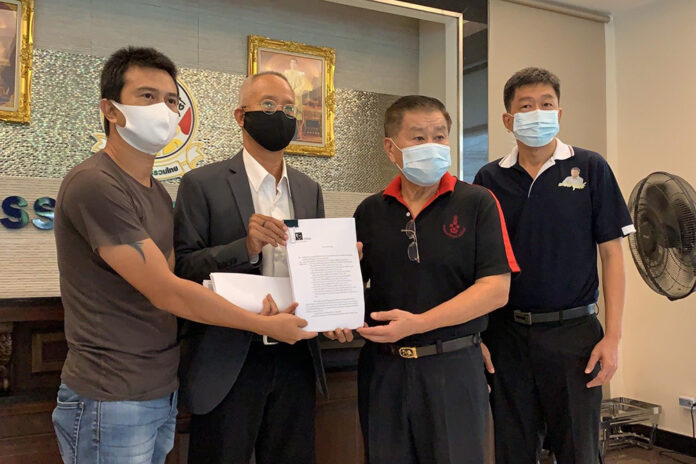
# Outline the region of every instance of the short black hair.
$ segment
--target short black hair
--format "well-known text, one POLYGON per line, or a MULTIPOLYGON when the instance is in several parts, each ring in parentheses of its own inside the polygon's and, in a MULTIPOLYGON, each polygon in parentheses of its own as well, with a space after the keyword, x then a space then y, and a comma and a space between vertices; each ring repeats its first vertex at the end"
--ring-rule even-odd
POLYGON ((540 84, 546 84, 552 86, 560 102, 560 80, 556 75, 546 69, 535 67, 527 67, 517 72, 510 77, 506 83, 504 89, 504 102, 506 110, 509 112, 511 108, 511 103, 514 97, 516 90, 522 86, 540 84))
MULTIPOLYGON (((129 46, 118 50, 111 55, 106 62, 102 70, 100 82, 101 98, 105 98, 120 103, 122 90, 124 85, 124 74, 132 67, 136 67, 160 69, 166 71, 172 78, 176 85, 177 73, 177 69, 173 61, 163 54, 153 48, 129 46)), ((109 125, 108 120, 104 117, 104 127, 106 135, 109 136, 109 125)))
POLYGON ((391 137, 397 134, 401 127, 403 116, 406 111, 425 110, 440 111, 446 119, 449 131, 452 123, 450 116, 442 102, 435 98, 421 95, 407 95, 399 98, 386 110, 384 124, 385 137, 391 137))

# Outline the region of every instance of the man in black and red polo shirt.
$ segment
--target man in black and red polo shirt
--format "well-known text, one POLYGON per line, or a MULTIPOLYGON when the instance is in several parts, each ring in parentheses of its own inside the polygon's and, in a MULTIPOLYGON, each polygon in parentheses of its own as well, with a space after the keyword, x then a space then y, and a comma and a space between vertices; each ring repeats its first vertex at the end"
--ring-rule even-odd
POLYGON ((370 464, 416 463, 453 464, 481 464, 484 460, 484 439, 488 410, 488 392, 483 370, 479 333, 487 327, 487 314, 507 302, 511 273, 519 270, 511 250, 503 218, 495 198, 488 190, 459 181, 447 172, 450 165, 449 134, 451 120, 441 101, 423 96, 405 96, 396 101, 386 112, 384 150, 401 172, 384 191, 367 198, 355 211, 358 241, 363 242, 363 278, 369 285, 366 300, 369 327, 357 330, 368 341, 361 352, 359 364, 359 407, 367 454, 370 464))
POLYGON ((484 339, 490 350, 496 371, 492 378, 492 405, 495 426, 496 460, 497 464, 536 464, 543 438, 559 464, 593 464, 597 462, 602 386, 609 381, 616 370, 625 290, 622 237, 636 231, 611 167, 598 153, 565 144, 557 138, 562 111, 559 106, 560 82, 552 72, 538 68, 526 68, 514 74, 505 85, 503 123, 516 137, 517 143, 508 155, 483 167, 474 182, 490 189, 499 199, 508 223, 513 246, 523 271, 512 283, 508 306, 494 313, 484 339), (598 292, 597 249, 601 258, 605 311, 606 335, 595 314, 598 292))

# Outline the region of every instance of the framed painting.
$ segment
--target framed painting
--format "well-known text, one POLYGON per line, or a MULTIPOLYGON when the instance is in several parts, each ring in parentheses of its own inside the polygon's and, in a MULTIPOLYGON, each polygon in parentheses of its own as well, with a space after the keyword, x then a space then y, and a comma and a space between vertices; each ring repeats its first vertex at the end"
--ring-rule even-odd
POLYGON ((27 123, 30 119, 31 81, 33 45, 33 0, 0 0, 0 120, 27 123))
POLYGON ((307 45, 301 43, 276 40, 258 36, 248 36, 248 75, 266 71, 275 71, 285 75, 295 94, 296 119, 297 129, 292 142, 286 150, 287 153, 321 156, 334 156, 335 152, 334 130, 333 126, 335 114, 335 92, 333 79, 335 66, 335 50, 331 48, 307 45))

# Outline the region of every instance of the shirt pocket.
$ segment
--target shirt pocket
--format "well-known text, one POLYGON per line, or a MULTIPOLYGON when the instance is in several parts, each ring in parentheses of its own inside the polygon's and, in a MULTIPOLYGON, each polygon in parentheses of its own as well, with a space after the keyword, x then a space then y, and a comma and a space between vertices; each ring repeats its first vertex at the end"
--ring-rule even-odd
POLYGON ((592 223, 592 201, 589 186, 587 186, 583 189, 575 189, 559 186, 548 200, 546 212, 550 215, 556 226, 557 232, 567 232, 584 230, 591 233, 592 223))

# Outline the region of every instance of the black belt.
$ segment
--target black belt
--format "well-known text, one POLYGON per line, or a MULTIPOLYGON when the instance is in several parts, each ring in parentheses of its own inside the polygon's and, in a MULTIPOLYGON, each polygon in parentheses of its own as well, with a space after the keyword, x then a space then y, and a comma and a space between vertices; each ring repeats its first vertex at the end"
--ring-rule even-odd
POLYGON ((525 325, 532 325, 538 323, 559 322, 578 318, 596 314, 596 307, 594 303, 589 305, 551 312, 525 312, 518 310, 513 310, 513 318, 515 322, 525 325))
POLYGON ((476 333, 471 335, 445 341, 439 341, 434 344, 415 347, 404 346, 395 344, 375 344, 378 350, 383 353, 401 357, 401 358, 412 359, 460 350, 468 347, 480 344, 481 340, 480 334, 476 333))
POLYGON ((259 335, 254 333, 253 335, 252 333, 252 342, 256 342, 263 343, 263 345, 269 346, 276 345, 280 342, 265 335, 259 335))

